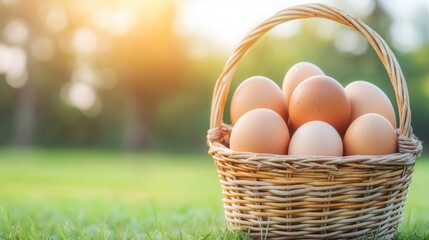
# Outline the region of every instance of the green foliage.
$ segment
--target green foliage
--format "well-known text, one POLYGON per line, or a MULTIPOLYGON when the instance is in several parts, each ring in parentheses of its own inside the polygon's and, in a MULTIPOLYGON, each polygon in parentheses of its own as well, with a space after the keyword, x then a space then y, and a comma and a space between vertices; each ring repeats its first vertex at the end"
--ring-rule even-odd
MULTIPOLYGON (((228 51, 220 52, 201 43, 207 54, 191 58, 194 45, 193 36, 178 35, 174 28, 177 10, 173 1, 163 1, 155 14, 145 14, 149 7, 142 9, 133 29, 123 36, 112 36, 88 23, 95 19, 91 11, 78 11, 84 1, 67 1, 60 3, 56 1, 31 1, 21 1, 13 5, 3 6, 0 10, 0 25, 5 26, 12 18, 22 19, 30 30, 29 42, 40 36, 45 37, 56 43, 54 56, 46 61, 37 61, 32 57, 28 46, 14 46, 1 37, 0 43, 10 47, 21 47, 27 54, 29 80, 32 84, 19 89, 12 88, 6 83, 4 73, 0 77, 0 145, 21 144, 16 135, 34 132, 27 141, 27 145, 65 147, 89 147, 120 148, 125 146, 180 150, 206 150, 205 137, 209 122, 211 100, 214 83, 228 57, 228 51), (68 85, 73 81, 73 72, 80 66, 91 68, 101 75, 94 87, 98 99, 102 104, 101 112, 97 116, 87 117, 85 112, 69 105, 64 97, 68 85), (82 28, 91 29, 106 49, 89 55, 80 55, 63 44, 72 42, 73 34, 82 28), (62 9, 69 19, 73 19, 62 32, 48 31, 43 13, 52 7, 62 9), (109 87, 109 78, 102 74, 107 70, 112 72, 114 84, 109 87), (35 99, 26 97, 29 87, 36 95, 35 99), (30 126, 22 126, 21 122, 29 122, 30 126), (28 9, 38 8, 29 14, 28 9), (17 114, 24 109, 27 114, 17 114), (144 18, 150 16, 155 19, 144 18)), ((340 52, 335 48, 334 39, 323 39, 316 33, 324 30, 317 23, 329 20, 311 19, 302 21, 301 30, 295 37, 283 38, 268 34, 258 41, 241 62, 231 86, 230 96, 241 81, 253 75, 264 75, 281 84, 284 75, 290 66, 299 61, 310 61, 320 66, 326 73, 345 85, 354 80, 362 79, 375 83, 387 93, 394 104, 395 100, 394 92, 384 68, 375 53, 370 47, 361 55, 340 52)), ((429 129, 426 125, 429 114, 429 105, 425 104, 429 97, 429 76, 427 71, 429 48, 427 40, 419 51, 405 54, 393 48, 388 30, 393 20, 377 2, 375 11, 363 20, 383 37, 393 49, 401 65, 408 83, 410 93, 414 132, 423 140, 429 140, 429 129)), ((94 8, 110 7, 117 8, 115 4, 108 1, 94 8)), ((227 102, 224 121, 229 123, 229 107, 227 102)), ((423 12, 422 21, 426 19, 423 12)))

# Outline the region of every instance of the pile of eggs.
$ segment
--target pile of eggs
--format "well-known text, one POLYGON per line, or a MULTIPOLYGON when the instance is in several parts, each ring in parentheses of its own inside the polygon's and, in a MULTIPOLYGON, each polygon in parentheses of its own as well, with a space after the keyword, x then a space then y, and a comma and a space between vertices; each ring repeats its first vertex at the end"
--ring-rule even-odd
POLYGON ((384 92, 374 84, 364 81, 356 81, 351 83, 344 88, 340 83, 331 77, 325 75, 321 69, 312 63, 300 62, 291 67, 286 74, 283 81, 282 89, 274 82, 266 77, 258 76, 250 77, 239 85, 232 98, 230 112, 231 121, 233 126, 230 137, 230 149, 236 151, 260 153, 317 156, 381 155, 397 152, 396 118, 393 106, 384 92))

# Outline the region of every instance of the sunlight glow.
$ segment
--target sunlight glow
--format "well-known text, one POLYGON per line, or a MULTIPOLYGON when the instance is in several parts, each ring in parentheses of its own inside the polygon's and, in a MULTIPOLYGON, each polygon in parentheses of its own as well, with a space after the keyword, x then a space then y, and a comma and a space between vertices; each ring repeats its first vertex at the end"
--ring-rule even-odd
POLYGON ((334 44, 337 50, 341 52, 345 52, 350 53, 357 55, 359 55, 365 53, 368 44, 367 44, 366 40, 355 31, 347 28, 348 29, 342 29, 336 32, 336 33, 334 37, 334 44))
MULTIPOLYGON (((423 44, 424 38, 422 31, 419 28, 418 17, 421 12, 425 10, 425 7, 425 6, 429 6, 428 0, 410 0, 406 1, 398 0, 380 0, 380 2, 394 20, 389 30, 394 46, 400 51, 405 53, 414 51, 418 49, 423 44)), ((427 21, 427 19, 423 19, 423 21, 427 21)))
POLYGON ((420 48, 423 43, 423 38, 422 34, 412 21, 394 21, 391 26, 389 30, 392 37, 393 42, 398 49, 403 52, 411 52, 415 51, 420 48))
POLYGON ((34 58, 40 61, 46 61, 50 59, 53 55, 55 51, 55 46, 51 39, 50 39, 46 37, 36 37, 31 43, 31 53, 34 58))
POLYGON ((357 0, 352 0, 350 1, 344 1, 343 5, 344 4, 348 5, 352 10, 353 8, 353 14, 358 16, 362 18, 364 18, 368 16, 374 11, 375 7, 375 1, 373 0, 363 0, 355 1, 357 0))
POLYGON ((97 38, 96 34, 89 28, 83 27, 76 31, 73 37, 72 42, 74 48, 76 52, 83 54, 87 54, 91 53, 95 51, 97 47, 97 38))
POLYGON ((67 95, 69 103, 73 106, 79 109, 84 110, 91 108, 94 104, 96 100, 96 95, 92 87, 91 88, 88 84, 82 83, 72 83, 69 89, 68 88, 68 93, 67 95))
POLYGON ((22 48, 18 47, 9 47, 6 45, 0 44, 0 73, 4 73, 6 78, 7 83, 12 87, 17 88, 24 86, 27 82, 28 76, 26 68, 27 62, 27 57, 25 52, 22 48))
POLYGON ((397 19, 401 19, 403 20, 407 19, 411 19, 415 16, 417 12, 419 12, 422 7, 422 5, 428 0, 409 0, 405 1, 401 0, 379 0, 379 1, 391 16, 397 19))
MULTIPOLYGON (((215 1, 207 0, 190 0, 185 2, 181 1, 179 7, 179 14, 176 27, 178 32, 189 36, 201 38, 203 42, 207 42, 218 49, 230 51, 241 39, 250 30, 259 23, 278 11, 287 7, 308 3, 324 3, 341 8, 354 13, 360 17, 366 17, 374 10, 375 4, 373 0, 364 0, 360 1, 350 0, 344 0, 340 1, 336 0, 268 0, 264 1, 256 0, 234 0, 236 1, 222 0, 215 1)), ((291 37, 298 33, 300 29, 300 21, 293 21, 284 25, 280 25, 274 29, 269 33, 279 37, 291 37)), ((199 50, 196 52, 205 52, 199 50)), ((330 38, 332 40, 333 33, 330 38)), ((330 33, 327 33, 324 37, 330 33)))
POLYGON ((231 49, 250 29, 267 17, 279 10, 281 5, 292 5, 294 1, 288 4, 284 1, 271 1, 245 0, 230 1, 226 0, 212 1, 205 0, 201 1, 194 0, 187 3, 180 7, 177 30, 186 35, 199 35, 203 40, 207 41, 216 47, 231 49))
POLYGON ((5 5, 12 5, 17 3, 19 1, 17 0, 1 0, 1 2, 5 5))
POLYGON ((62 7, 58 6, 52 6, 48 11, 48 12, 45 18, 45 23, 46 25, 51 31, 56 32, 60 32, 64 31, 68 24, 68 19, 67 15, 62 7))
POLYGON ((63 100, 69 104, 69 105, 78 109, 87 117, 94 117, 101 113, 102 108, 102 104, 101 100, 97 95, 96 90, 100 84, 99 80, 99 76, 98 72, 94 69, 88 66, 81 66, 74 70, 71 81, 62 88, 61 92, 61 96, 63 100))
POLYGON ((27 25, 23 20, 19 19, 12 19, 6 26, 3 33, 6 40, 10 43, 16 45, 22 45, 26 43, 28 39, 29 35, 29 30, 27 25))
POLYGON ((129 32, 133 27, 137 19, 136 13, 130 9, 126 8, 114 9, 102 8, 98 8, 93 15, 91 20, 94 25, 99 29, 103 31, 108 32, 113 35, 123 35, 129 32))
POLYGON ((8 62, 9 47, 5 45, 0 43, 0 73, 6 73, 7 68, 9 63, 8 62))
POLYGON ((6 81, 11 87, 16 88, 20 88, 24 86, 27 83, 28 79, 28 75, 27 71, 23 71, 25 72, 19 76, 15 77, 8 75, 6 75, 6 81))
POLYGON ((94 86, 97 84, 98 78, 96 71, 92 68, 91 67, 83 66, 84 67, 80 67, 74 70, 72 76, 72 81, 75 82, 81 82, 89 85, 94 86))
POLYGON ((297 21, 291 21, 287 23, 283 24, 280 25, 274 28, 270 33, 274 36, 282 38, 287 38, 292 37, 299 33, 299 32, 301 28, 301 21, 295 20, 297 21))

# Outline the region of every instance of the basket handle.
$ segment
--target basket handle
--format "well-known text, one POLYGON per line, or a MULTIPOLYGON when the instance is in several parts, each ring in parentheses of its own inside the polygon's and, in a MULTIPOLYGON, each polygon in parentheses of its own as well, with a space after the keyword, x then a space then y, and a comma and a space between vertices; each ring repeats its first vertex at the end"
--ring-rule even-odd
POLYGON ((384 40, 378 34, 359 19, 348 13, 338 9, 322 4, 306 4, 287 8, 277 13, 260 24, 247 34, 232 52, 215 84, 212 100, 210 124, 210 129, 219 128, 223 125, 222 121, 224 112, 224 109, 232 78, 241 60, 254 43, 268 31, 279 24, 298 19, 313 18, 313 17, 329 19, 343 24, 352 28, 362 35, 370 44, 376 52, 384 66, 388 74, 394 89, 396 97, 400 120, 399 133, 408 138, 412 136, 411 118, 411 114, 408 91, 406 82, 399 64, 395 56, 384 40))

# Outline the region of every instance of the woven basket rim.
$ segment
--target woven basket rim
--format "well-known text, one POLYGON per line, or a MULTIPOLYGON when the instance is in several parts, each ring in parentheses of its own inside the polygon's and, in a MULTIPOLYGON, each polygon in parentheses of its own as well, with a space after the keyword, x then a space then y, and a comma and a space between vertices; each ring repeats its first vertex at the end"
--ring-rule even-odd
POLYGON ((299 166, 303 166, 307 167, 311 165, 318 168, 325 168, 336 169, 336 165, 347 163, 354 163, 370 165, 411 165, 415 164, 417 158, 420 157, 423 147, 421 141, 413 134, 410 138, 401 136, 398 128, 397 131, 399 152, 390 154, 378 155, 361 155, 339 156, 322 156, 300 155, 292 155, 286 154, 284 155, 265 153, 243 152, 231 150, 227 145, 231 128, 231 126, 224 124, 222 128, 209 129, 208 134, 208 139, 213 139, 213 134, 217 135, 222 137, 223 141, 212 141, 208 140, 209 150, 210 155, 215 154, 222 155, 227 158, 233 159, 238 162, 247 163, 254 161, 258 161, 254 164, 261 168, 261 160, 269 162, 280 163, 284 165, 295 164, 292 168, 299 166))

